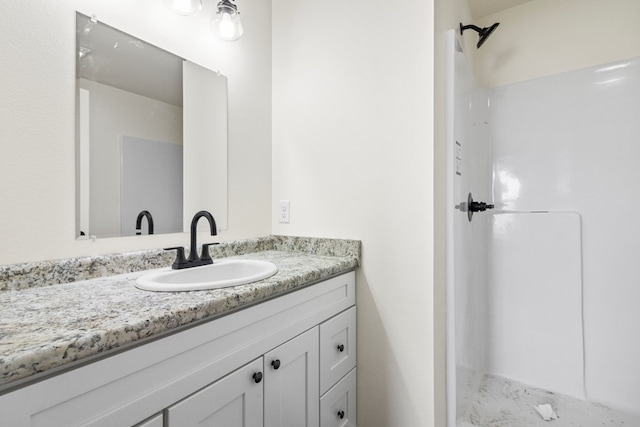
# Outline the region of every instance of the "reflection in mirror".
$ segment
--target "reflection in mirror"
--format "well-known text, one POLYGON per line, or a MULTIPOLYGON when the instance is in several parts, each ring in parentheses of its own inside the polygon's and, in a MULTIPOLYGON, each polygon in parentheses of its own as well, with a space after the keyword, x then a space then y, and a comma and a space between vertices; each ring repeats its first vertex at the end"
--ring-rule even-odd
MULTIPOLYGON (((144 211, 149 211, 153 224, 154 234, 182 232, 195 212, 206 209, 213 214, 220 229, 226 229, 227 219, 227 85, 225 77, 183 59, 77 12, 76 27, 77 66, 76 71, 77 196, 77 235, 102 237, 135 235, 138 216, 144 211)), ((138 232, 148 234, 148 214, 138 232)))

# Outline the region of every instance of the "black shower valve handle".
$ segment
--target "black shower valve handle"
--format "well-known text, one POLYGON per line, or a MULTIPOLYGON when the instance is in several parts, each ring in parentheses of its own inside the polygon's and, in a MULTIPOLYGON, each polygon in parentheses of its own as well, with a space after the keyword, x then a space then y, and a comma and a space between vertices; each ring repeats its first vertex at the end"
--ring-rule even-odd
POLYGON ((470 203, 468 207, 469 211, 474 212, 483 212, 487 210, 488 209, 493 209, 495 205, 491 204, 488 204, 484 202, 480 202, 474 201, 470 203))
MULTIPOLYGON (((468 220, 472 222, 473 212, 483 212, 489 209, 493 209, 495 205, 482 202, 474 201, 471 193, 468 194, 467 202, 465 206, 467 212, 468 220)), ((463 202, 460 206, 464 205, 463 202)))

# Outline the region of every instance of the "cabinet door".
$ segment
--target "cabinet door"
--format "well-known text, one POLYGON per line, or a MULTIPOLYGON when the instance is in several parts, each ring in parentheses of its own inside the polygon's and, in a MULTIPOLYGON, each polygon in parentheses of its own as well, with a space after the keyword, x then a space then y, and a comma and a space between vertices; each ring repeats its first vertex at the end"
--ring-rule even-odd
POLYGON ((259 358, 174 405, 167 410, 167 423, 169 427, 213 426, 236 427, 262 427, 263 423, 263 359, 259 358))
POLYGON ((319 338, 317 326, 278 347, 265 355, 265 405, 264 409, 265 419, 264 427, 319 427, 319 338))
POLYGON ((357 426, 356 415, 356 370, 355 368, 349 373, 325 394, 321 397, 320 412, 321 427, 353 427, 357 426))
POLYGON ((352 307, 328 320, 320 325, 320 393, 323 394, 339 380, 356 366, 356 307, 352 307))

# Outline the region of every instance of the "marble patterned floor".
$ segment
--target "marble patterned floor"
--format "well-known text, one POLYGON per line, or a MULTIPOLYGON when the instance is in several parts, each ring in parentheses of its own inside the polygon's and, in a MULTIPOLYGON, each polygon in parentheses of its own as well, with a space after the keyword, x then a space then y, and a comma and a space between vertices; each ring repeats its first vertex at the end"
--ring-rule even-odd
POLYGON ((470 400, 470 407, 458 417, 457 427, 597 427, 601 426, 618 427, 640 427, 640 416, 617 411, 596 403, 589 402, 535 388, 497 376, 484 375, 478 391, 470 400), (550 404, 558 416, 557 420, 546 421, 535 411, 534 406, 544 404, 550 404))

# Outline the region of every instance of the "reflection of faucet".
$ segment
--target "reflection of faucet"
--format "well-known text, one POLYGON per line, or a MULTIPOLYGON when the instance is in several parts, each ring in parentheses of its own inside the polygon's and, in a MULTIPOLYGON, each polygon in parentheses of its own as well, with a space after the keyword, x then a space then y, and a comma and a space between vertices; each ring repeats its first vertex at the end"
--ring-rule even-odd
POLYGON ((150 235, 154 234, 154 225, 152 216, 150 212, 146 210, 142 210, 138 215, 136 222, 136 235, 141 235, 141 229, 142 217, 146 217, 148 224, 148 234, 150 235))
POLYGON ((211 243, 203 244, 201 254, 202 255, 198 256, 197 249, 197 224, 200 218, 204 217, 208 220, 211 232, 211 236, 217 235, 217 227, 213 216, 207 211, 199 211, 194 216, 191 223, 190 250, 189 258, 185 259, 184 247, 178 247, 166 248, 166 250, 177 250, 177 256, 172 266, 172 269, 181 269, 211 264, 214 263, 209 253, 209 246, 217 244, 218 243, 211 243))

